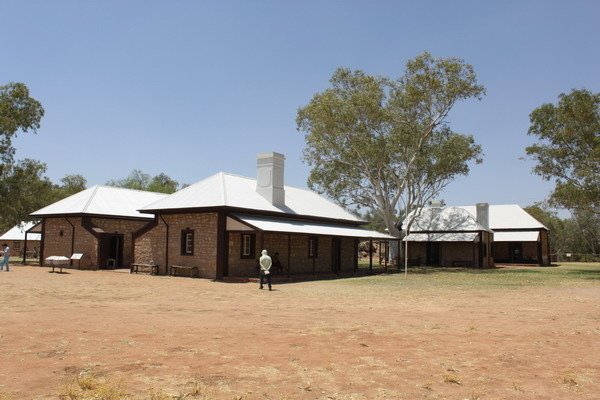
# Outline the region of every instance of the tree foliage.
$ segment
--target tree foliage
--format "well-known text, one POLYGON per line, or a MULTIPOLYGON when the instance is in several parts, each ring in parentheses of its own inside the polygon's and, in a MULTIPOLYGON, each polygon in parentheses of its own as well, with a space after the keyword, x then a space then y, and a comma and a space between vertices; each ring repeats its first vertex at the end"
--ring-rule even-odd
POLYGON ((153 177, 150 175, 139 170, 135 169, 126 178, 115 180, 111 180, 107 182, 107 185, 112 186, 133 189, 171 194, 178 190, 179 183, 163 173, 162 173, 153 177))
POLYGON ((560 218, 557 213, 545 202, 540 202, 524 208, 527 212, 549 229, 551 253, 562 253, 598 254, 600 251, 600 220, 590 212, 579 210, 575 211, 568 217, 564 218, 560 218))
POLYGON ((54 198, 53 193, 54 187, 51 181, 45 176, 46 168, 46 164, 30 159, 26 159, 12 164, 5 164, 4 174, 0 188, 0 197, 6 200, 2 202, 2 211, 0 214, 0 226, 2 231, 6 231, 18 223, 29 220, 29 213, 41 208, 53 202, 54 198))
POLYGON ((29 90, 25 84, 21 83, 10 83, 0 87, 0 160, 4 165, 12 162, 14 154, 14 148, 12 145, 12 139, 16 136, 18 132, 36 132, 40 125, 40 121, 44 114, 44 110, 40 102, 29 96, 29 90))
POLYGON ((14 163, 14 156, 15 150, 12 143, 13 138, 20 132, 36 132, 44 114, 44 110, 40 103, 29 95, 29 91, 26 85, 22 83, 11 83, 0 86, 0 182, 0 204, 2 204, 2 211, 0 215, 0 229, 3 231, 28 218, 28 214, 43 206, 51 196, 53 184, 43 176, 46 170, 45 164, 28 159, 14 163))
POLYGON ((469 161, 481 161, 481 148, 474 141, 473 137, 452 131, 447 122, 448 114, 457 102, 472 98, 481 98, 486 90, 478 84, 473 67, 456 58, 434 58, 427 52, 407 62, 405 74, 395 80, 383 77, 371 76, 359 70, 354 71, 342 68, 336 70, 330 81, 332 87, 314 95, 307 105, 299 109, 297 117, 298 130, 305 133, 304 158, 311 168, 308 184, 314 190, 326 194, 343 205, 370 209, 379 213, 390 233, 399 235, 396 225, 400 209, 410 211, 414 205, 421 205, 439 193, 455 176, 467 174, 469 170, 469 161))
POLYGON ((558 104, 545 104, 535 109, 530 115, 531 125, 527 134, 536 136, 539 141, 526 149, 528 155, 532 156, 537 164, 533 171, 547 180, 555 180, 555 188, 551 195, 551 201, 555 205, 580 212, 588 212, 600 217, 600 145, 600 93, 594 94, 587 90, 573 90, 568 94, 559 94, 558 104))

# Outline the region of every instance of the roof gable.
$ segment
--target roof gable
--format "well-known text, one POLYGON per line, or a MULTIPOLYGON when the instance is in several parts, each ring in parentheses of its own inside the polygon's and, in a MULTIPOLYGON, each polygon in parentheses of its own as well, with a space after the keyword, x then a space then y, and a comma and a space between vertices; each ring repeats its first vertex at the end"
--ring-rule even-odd
MULTIPOLYGON (((484 227, 477 223, 476 219, 468 212, 464 209, 460 207, 430 207, 422 209, 420 214, 415 216, 410 229, 411 233, 420 231, 427 232, 443 232, 466 231, 486 231, 484 227)), ((415 214, 412 212, 409 219, 415 214)))
POLYGON ((102 215, 132 218, 138 218, 151 219, 153 216, 141 213, 137 210, 147 204, 168 196, 167 194, 113 187, 97 185, 84 190, 66 198, 58 201, 29 215, 36 216, 44 216, 78 214, 102 215))
MULTIPOLYGON (((25 240, 25 232, 37 224, 37 222, 26 222, 24 221, 19 224, 15 226, 1 236, 0 235, 0 240, 25 240)), ((41 233, 30 233, 26 236, 28 240, 41 240, 41 233)))
POLYGON ((318 194, 309 190, 284 185, 285 195, 285 206, 276 207, 256 192, 256 179, 220 172, 185 188, 167 197, 145 206, 140 210, 147 212, 180 209, 192 209, 208 207, 218 207, 223 206, 251 210, 278 213, 283 215, 306 216, 334 219, 356 222, 363 222, 361 220, 338 205, 318 194))
MULTIPOLYGON (((547 228, 528 213, 527 213, 522 207, 512 204, 514 205, 489 205, 489 221, 490 229, 494 230, 501 229, 534 229, 547 228)), ((476 216, 476 206, 462 206, 462 208, 469 212, 471 215, 476 216)))

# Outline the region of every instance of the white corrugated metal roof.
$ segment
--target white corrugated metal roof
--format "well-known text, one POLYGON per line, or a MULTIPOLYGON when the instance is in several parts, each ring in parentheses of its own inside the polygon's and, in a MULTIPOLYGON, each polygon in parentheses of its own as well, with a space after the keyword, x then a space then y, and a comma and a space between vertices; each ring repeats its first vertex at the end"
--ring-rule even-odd
POLYGON ((45 207, 30 214, 33 216, 45 216, 75 214, 85 214, 152 219, 152 215, 139 213, 137 210, 146 205, 169 196, 166 194, 121 188, 106 186, 94 186, 45 207))
MULTIPOLYGON (((534 218, 518 205, 489 205, 489 221, 490 229, 534 229, 547 228, 534 218)), ((476 206, 460 206, 476 218, 476 206)))
POLYGON ((363 238, 386 239, 397 240, 393 236, 377 232, 354 227, 332 224, 291 220, 279 218, 253 216, 234 214, 236 218, 262 231, 307 234, 324 235, 363 238))
POLYGON ((537 242, 539 238, 539 231, 519 231, 515 232, 494 232, 494 242, 537 242))
POLYGON ((143 207, 140 211, 145 211, 210 207, 225 206, 252 210, 274 212, 283 214, 303 216, 312 216, 357 222, 361 222, 361 220, 341 207, 316 193, 306 189, 302 189, 289 186, 285 186, 285 207, 276 207, 256 192, 256 179, 220 172, 181 190, 165 198, 143 207))
POLYGON ((419 242, 430 242, 428 241, 437 242, 472 242, 478 237, 479 233, 469 232, 468 233, 462 232, 456 232, 452 233, 411 233, 403 239, 404 241, 419 242))
MULTIPOLYGON (((15 226, 1 236, 0 235, 0 240, 25 240, 25 231, 26 231, 37 224, 37 222, 21 222, 21 224, 15 226)), ((27 240, 41 240, 41 234, 37 233, 29 233, 27 236, 27 240)))
MULTIPOLYGON (((464 209, 459 207, 444 206, 446 207, 437 207, 423 208, 420 214, 414 218, 413 222, 410 228, 410 232, 423 231, 486 231, 484 227, 477 223, 476 219, 468 212, 464 209)), ((408 216, 411 218, 413 213, 408 216)))

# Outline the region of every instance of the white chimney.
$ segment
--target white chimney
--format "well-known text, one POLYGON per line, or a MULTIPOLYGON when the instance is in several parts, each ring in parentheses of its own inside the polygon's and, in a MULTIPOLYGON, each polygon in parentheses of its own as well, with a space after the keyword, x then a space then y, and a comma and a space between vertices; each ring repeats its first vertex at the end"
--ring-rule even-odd
POLYGON ((476 206, 476 219, 478 223, 486 229, 489 230, 489 204, 487 203, 477 203, 476 206))
POLYGON ((257 186, 256 191, 272 204, 276 206, 283 206, 285 203, 284 178, 284 162, 285 158, 283 154, 272 152, 267 153, 262 153, 257 156, 257 186))

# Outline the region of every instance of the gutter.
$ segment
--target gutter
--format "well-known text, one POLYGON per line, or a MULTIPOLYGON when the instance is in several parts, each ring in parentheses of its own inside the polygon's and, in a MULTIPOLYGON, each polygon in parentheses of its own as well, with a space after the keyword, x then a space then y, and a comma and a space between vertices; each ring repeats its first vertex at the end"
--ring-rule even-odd
POLYGON ((166 227, 166 240, 165 247, 166 245, 165 254, 165 275, 168 275, 168 271, 169 253, 169 225, 165 220, 161 214, 159 214, 160 219, 162 220, 166 227))
POLYGON ((73 261, 71 258, 74 252, 75 233, 75 225, 72 224, 69 219, 65 217, 65 220, 70 224, 72 228, 71 247, 71 256, 69 256, 70 260, 69 259, 71 268, 73 265, 73 261))

